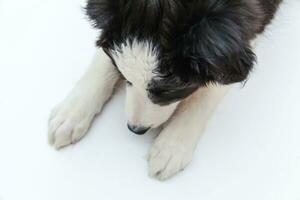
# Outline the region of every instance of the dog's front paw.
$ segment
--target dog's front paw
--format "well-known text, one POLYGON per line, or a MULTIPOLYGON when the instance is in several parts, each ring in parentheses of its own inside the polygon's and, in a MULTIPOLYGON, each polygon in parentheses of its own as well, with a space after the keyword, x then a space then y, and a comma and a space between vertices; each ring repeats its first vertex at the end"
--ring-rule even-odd
POLYGON ((48 141, 52 145, 57 149, 59 149, 68 145, 73 144, 79 141, 86 133, 89 128, 92 121, 94 117, 94 113, 91 110, 88 105, 84 107, 84 104, 74 101, 65 100, 63 103, 54 108, 51 115, 49 120, 48 141))
POLYGON ((190 147, 183 144, 179 141, 170 140, 165 136, 161 137, 163 138, 158 138, 153 146, 150 151, 148 159, 149 165, 149 175, 152 177, 162 181, 172 177, 185 168, 190 162, 192 158, 193 154, 193 148, 190 147))

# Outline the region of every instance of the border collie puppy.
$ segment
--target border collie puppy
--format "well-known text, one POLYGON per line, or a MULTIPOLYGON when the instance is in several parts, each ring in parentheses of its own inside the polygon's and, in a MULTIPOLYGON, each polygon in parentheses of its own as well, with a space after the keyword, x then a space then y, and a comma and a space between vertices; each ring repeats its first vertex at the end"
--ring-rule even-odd
POLYGON ((191 160, 198 141, 211 115, 232 84, 245 81, 252 69, 256 58, 251 46, 251 42, 258 34, 262 33, 273 17, 282 0, 89 0, 86 7, 86 12, 96 28, 101 30, 101 34, 97 42, 98 51, 90 67, 65 100, 54 109, 51 115, 49 123, 49 142, 58 149, 77 142, 86 134, 94 118, 101 110, 106 101, 110 98, 118 80, 123 79, 127 81, 126 111, 128 119, 128 127, 132 132, 141 135, 151 129, 164 125, 149 154, 149 175, 161 180, 169 178, 185 168, 191 160))

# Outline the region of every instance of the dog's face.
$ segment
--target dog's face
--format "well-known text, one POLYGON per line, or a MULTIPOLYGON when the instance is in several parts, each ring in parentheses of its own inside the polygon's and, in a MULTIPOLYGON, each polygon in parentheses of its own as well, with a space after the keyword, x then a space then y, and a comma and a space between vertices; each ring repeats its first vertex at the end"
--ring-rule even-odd
POLYGON ((89 0, 87 7, 87 12, 97 28, 103 30, 97 43, 111 58, 114 64, 127 81, 127 92, 126 109, 128 117, 129 128, 135 132, 142 134, 149 128, 157 127, 167 121, 177 107, 178 103, 190 95, 199 88, 211 83, 222 84, 229 84, 243 81, 247 78, 255 60, 255 56, 250 48, 249 40, 255 36, 250 34, 256 31, 252 29, 259 29, 255 25, 253 13, 249 12, 252 5, 242 0, 215 0, 209 1, 185 0, 89 0))
POLYGON ((161 83, 168 80, 173 81, 165 77, 161 77, 160 73, 155 72, 159 67, 159 51, 148 41, 139 41, 135 40, 131 42, 126 41, 119 46, 114 48, 114 50, 110 50, 110 54, 116 66, 127 82, 126 112, 128 117, 128 121, 129 127, 132 131, 140 133, 148 129, 157 127, 166 121, 173 113, 178 103, 183 97, 183 91, 187 91, 189 87, 183 87, 180 85, 175 82, 170 83, 169 89, 167 83, 161 83), (175 87, 182 87, 182 92, 180 89, 175 87))

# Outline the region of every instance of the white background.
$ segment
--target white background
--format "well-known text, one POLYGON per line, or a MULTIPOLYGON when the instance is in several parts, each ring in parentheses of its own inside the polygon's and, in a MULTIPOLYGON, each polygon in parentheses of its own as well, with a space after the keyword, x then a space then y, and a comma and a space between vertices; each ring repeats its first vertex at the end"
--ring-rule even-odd
POLYGON ((236 200, 300 200, 300 63, 300 1, 286 0, 274 23, 260 40, 256 50, 259 62, 244 88, 239 84, 233 89, 221 104, 200 142, 193 161, 187 170, 169 181, 163 183, 149 178, 147 174, 147 165, 145 156, 154 138, 153 134, 142 136, 135 136, 127 130, 124 112, 124 92, 119 92, 96 120, 87 137, 78 144, 58 152, 49 146, 46 139, 48 114, 53 106, 61 100, 74 85, 89 64, 95 50, 94 43, 97 33, 86 20, 81 9, 84 4, 84 0, 0 0, 0 199, 5 200, 89 200, 98 199, 109 200, 128 199, 132 200, 143 199, 236 200))

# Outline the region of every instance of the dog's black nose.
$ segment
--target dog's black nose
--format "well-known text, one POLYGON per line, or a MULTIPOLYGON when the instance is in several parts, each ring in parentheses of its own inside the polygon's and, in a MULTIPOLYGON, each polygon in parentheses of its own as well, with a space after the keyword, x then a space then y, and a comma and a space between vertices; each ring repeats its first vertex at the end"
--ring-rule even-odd
POLYGON ((142 127, 140 127, 128 124, 128 126, 127 124, 129 130, 138 135, 142 135, 146 133, 150 128, 142 127))

